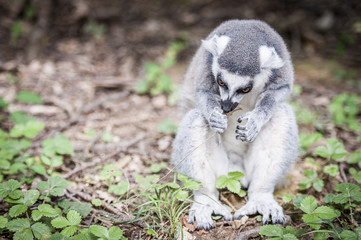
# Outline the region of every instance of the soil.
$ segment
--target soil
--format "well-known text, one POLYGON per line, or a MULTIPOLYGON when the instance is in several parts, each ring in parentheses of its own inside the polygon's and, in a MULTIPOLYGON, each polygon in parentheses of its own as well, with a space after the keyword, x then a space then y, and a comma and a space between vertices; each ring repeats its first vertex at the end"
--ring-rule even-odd
MULTIPOLYGON (((151 174, 148 168, 152 164, 165 162, 169 164, 173 134, 160 134, 156 127, 167 118, 178 124, 177 109, 167 103, 167 96, 136 95, 133 91, 134 86, 144 75, 144 63, 149 61, 160 62, 163 58, 169 42, 185 39, 188 47, 179 54, 176 65, 167 72, 175 83, 180 84, 190 60, 202 39, 223 20, 235 18, 257 18, 269 22, 286 40, 293 57, 295 68, 296 83, 304 89, 299 97, 307 108, 316 111, 325 123, 325 137, 337 137, 343 140, 347 150, 353 151, 360 147, 355 133, 344 131, 334 126, 327 108, 333 97, 345 91, 359 94, 360 72, 353 67, 360 64, 360 33, 351 32, 354 43, 345 46, 341 55, 337 54, 336 47, 340 41, 342 32, 351 29, 357 13, 361 12, 359 1, 349 1, 343 4, 336 1, 318 1, 320 7, 315 9, 313 1, 286 1, 274 5, 273 1, 258 0, 245 3, 234 1, 165 1, 65 0, 50 1, 43 5, 38 1, 28 1, 0 2, 0 21, 0 96, 10 103, 10 112, 19 110, 34 116, 45 124, 45 128, 35 142, 62 133, 71 140, 76 152, 58 169, 71 183, 71 190, 67 196, 85 202, 97 197, 112 206, 103 210, 110 214, 118 213, 117 219, 128 217, 132 209, 107 191, 106 184, 99 180, 99 167, 112 163, 122 170, 131 186, 136 186, 135 176, 151 174), (38 94, 44 99, 44 104, 30 105, 15 101, 16 93, 21 90, 28 90, 38 94), (11 24, 17 19, 22 19, 24 33, 14 45, 9 45, 11 34, 11 24), (106 26, 105 32, 98 36, 86 34, 82 29, 91 19, 106 26), (353 69, 355 81, 338 80, 336 75, 337 69, 353 69), (25 8, 31 2, 38 10, 37 16, 28 21, 25 17, 25 8), (103 141, 100 136, 105 132, 110 132, 112 136, 110 143, 103 141), (8 73, 12 74, 21 81, 10 85, 8 73), (93 128, 97 135, 91 137, 85 133, 93 128), (88 165, 97 160, 97 165, 88 165), (71 175, 72 171, 82 169, 71 175)), ((237 239, 258 238, 257 227, 262 224, 252 215, 245 223, 217 221, 216 226, 208 232, 196 230, 183 220, 185 239, 237 239), (247 238, 239 234, 249 233, 247 238)), ((288 182, 283 189, 274 194, 280 203, 282 193, 297 193, 299 179, 303 178, 304 163, 302 159, 290 174, 288 182)), ((128 239, 139 239, 140 232, 145 233, 140 223, 121 226, 128 239)), ((227 192, 222 192, 224 198, 237 208, 243 205, 242 200, 227 192)), ((102 215, 97 215, 87 220, 109 226, 115 223, 102 215)), ((296 226, 299 221, 290 213, 289 224, 296 226)), ((32 154, 39 154, 41 149, 37 144, 31 148, 32 154)), ((312 128, 300 125, 300 131, 311 132, 312 128)), ((11 123, 3 123, 2 128, 11 128, 11 123)), ((164 169, 159 173, 164 177, 168 171, 164 169)), ((173 180, 170 175, 161 181, 173 180)))

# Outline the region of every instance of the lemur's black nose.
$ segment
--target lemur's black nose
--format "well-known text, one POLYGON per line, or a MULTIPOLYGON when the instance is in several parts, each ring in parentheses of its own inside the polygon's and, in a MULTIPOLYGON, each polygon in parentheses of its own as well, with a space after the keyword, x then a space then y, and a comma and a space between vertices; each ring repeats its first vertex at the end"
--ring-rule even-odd
POLYGON ((233 102, 229 99, 228 99, 224 101, 221 101, 221 107, 224 112, 224 113, 228 113, 235 109, 236 108, 238 104, 237 102, 233 102))

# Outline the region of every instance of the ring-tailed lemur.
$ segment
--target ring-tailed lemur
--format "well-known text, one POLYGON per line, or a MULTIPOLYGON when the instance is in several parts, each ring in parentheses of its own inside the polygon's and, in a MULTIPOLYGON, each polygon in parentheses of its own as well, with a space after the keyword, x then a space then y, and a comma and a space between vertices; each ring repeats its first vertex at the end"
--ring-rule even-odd
POLYGON ((284 101, 290 94, 293 84, 294 74, 290 56, 283 40, 270 26, 258 20, 231 20, 220 25, 204 41, 193 58, 185 77, 180 108, 184 116, 173 144, 172 161, 178 171, 202 183, 202 188, 194 192, 195 201, 190 209, 189 222, 193 223, 196 219, 198 229, 210 229, 213 225, 211 214, 220 214, 227 220, 232 220, 232 215, 220 202, 215 183, 218 177, 232 171, 241 171, 246 175, 241 180, 241 185, 248 190, 248 202, 235 213, 234 218, 238 219, 245 215, 262 214, 264 224, 271 218, 273 223, 284 223, 283 208, 274 200, 273 192, 276 185, 285 175, 297 158, 298 142, 298 132, 293 110, 284 101), (226 114, 237 108, 242 110, 233 112, 230 117, 226 114), (220 139, 215 132, 220 133, 220 139))

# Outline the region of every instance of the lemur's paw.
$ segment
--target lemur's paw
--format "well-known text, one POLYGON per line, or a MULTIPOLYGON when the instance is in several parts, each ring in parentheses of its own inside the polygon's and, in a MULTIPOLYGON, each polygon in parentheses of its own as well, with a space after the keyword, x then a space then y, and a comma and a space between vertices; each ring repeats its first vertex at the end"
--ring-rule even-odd
POLYGON ((216 107, 211 114, 209 120, 210 128, 217 132, 223 133, 224 131, 227 127, 228 123, 228 119, 227 117, 220 108, 216 107))
POLYGON ((239 117, 238 121, 240 124, 243 120, 248 119, 246 124, 242 125, 237 125, 236 135, 236 139, 239 140, 249 142, 253 142, 256 137, 261 129, 262 125, 262 121, 258 118, 256 113, 252 112, 247 112, 239 117))
POLYGON ((261 214, 263 217, 263 224, 268 224, 269 222, 269 218, 271 217, 273 225, 274 224, 283 224, 285 220, 285 216, 284 216, 282 207, 273 199, 273 196, 269 197, 267 197, 250 200, 242 207, 238 210, 236 212, 234 216, 235 219, 239 219, 243 216, 246 215, 253 215, 257 213, 261 214))
POLYGON ((218 215, 222 215, 226 221, 231 221, 232 219, 232 214, 218 201, 211 200, 212 202, 209 201, 207 204, 193 203, 192 207, 190 209, 188 223, 193 224, 195 220, 197 224, 197 229, 202 229, 207 230, 211 229, 214 225, 213 219, 212 218, 212 214, 218 215))

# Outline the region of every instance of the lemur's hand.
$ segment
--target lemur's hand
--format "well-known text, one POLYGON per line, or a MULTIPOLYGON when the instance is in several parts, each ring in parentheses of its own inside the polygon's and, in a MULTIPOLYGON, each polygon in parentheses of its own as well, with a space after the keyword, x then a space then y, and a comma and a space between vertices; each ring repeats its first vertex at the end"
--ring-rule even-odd
POLYGON ((238 122, 241 123, 246 119, 248 119, 246 124, 242 125, 237 125, 236 135, 236 139, 239 140, 249 142, 253 142, 256 137, 261 129, 263 124, 262 119, 260 118, 256 112, 252 111, 244 114, 239 117, 238 122))
POLYGON ((211 128, 212 129, 217 132, 221 133, 225 132, 224 131, 227 127, 228 122, 228 118, 227 117, 219 107, 216 107, 211 114, 209 120, 209 124, 211 128))

